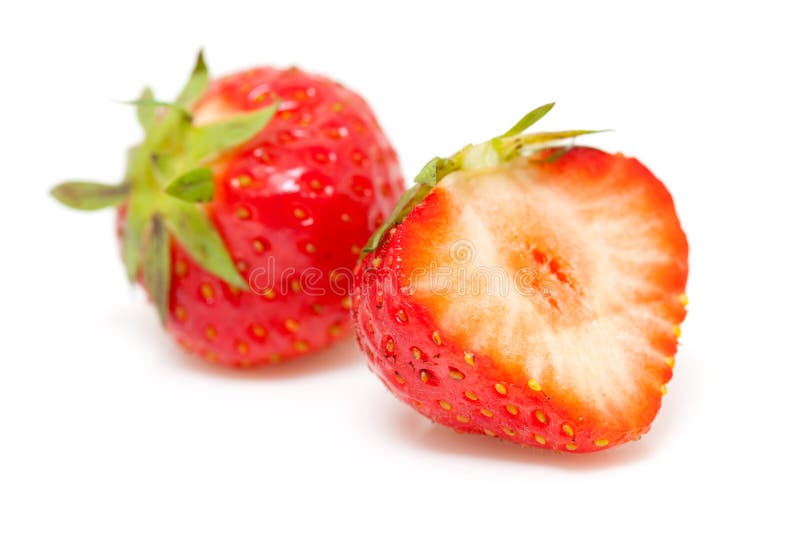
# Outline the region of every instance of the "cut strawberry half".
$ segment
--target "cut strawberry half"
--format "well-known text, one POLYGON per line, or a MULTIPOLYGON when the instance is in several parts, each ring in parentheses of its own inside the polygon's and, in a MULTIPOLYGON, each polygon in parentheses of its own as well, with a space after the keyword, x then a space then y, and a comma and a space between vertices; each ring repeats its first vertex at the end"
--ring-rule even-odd
POLYGON ((355 311, 360 341, 372 358, 372 367, 396 393, 435 420, 463 430, 497 435, 522 443, 584 453, 632 439, 647 431, 659 408, 672 371, 680 324, 685 315, 688 245, 666 188, 637 160, 584 147, 564 148, 538 147, 530 153, 505 156, 490 144, 466 149, 445 163, 437 162, 434 183, 379 240, 380 247, 368 254, 360 272, 360 293, 355 311), (381 277, 368 272, 380 265, 381 277))

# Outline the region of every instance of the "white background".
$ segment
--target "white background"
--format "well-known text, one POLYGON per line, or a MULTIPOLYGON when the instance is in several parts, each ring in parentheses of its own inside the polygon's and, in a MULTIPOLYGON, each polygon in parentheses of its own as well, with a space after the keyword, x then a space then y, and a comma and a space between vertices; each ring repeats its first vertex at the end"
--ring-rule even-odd
POLYGON ((797 532, 798 422, 800 223, 798 203, 800 102, 798 17, 792 3, 573 2, 452 4, 313 2, 121 2, 5 2, 0 9, 0 143, 2 154, 0 337, 0 532, 118 533, 351 531, 460 532, 684 531, 696 527, 748 527, 797 532), (559 103, 542 128, 614 128, 616 132, 589 139, 596 146, 636 156, 662 178, 673 194, 691 246, 690 305, 673 382, 652 431, 639 442, 589 456, 554 455, 435 427, 393 398, 367 369, 352 340, 306 361, 249 372, 223 371, 181 353, 163 333, 140 293, 127 287, 116 248, 111 215, 67 212, 46 196, 49 187, 65 178, 119 179, 126 147, 139 139, 133 111, 112 101, 135 97, 146 82, 163 98, 172 98, 184 80, 199 46, 205 47, 210 68, 217 74, 260 64, 297 65, 335 77, 367 96, 400 154, 407 177, 429 159, 500 132, 533 106, 553 100, 559 103))

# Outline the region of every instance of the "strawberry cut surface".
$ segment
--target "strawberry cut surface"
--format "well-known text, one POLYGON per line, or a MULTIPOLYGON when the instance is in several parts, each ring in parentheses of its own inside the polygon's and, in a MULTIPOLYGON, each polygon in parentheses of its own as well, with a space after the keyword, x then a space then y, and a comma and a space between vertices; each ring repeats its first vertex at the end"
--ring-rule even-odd
POLYGON ((370 358, 370 365, 392 391, 432 419, 463 431, 480 432, 525 444, 575 452, 594 451, 638 437, 649 429, 672 374, 680 324, 685 315, 688 246, 668 191, 638 160, 577 146, 550 160, 551 150, 485 169, 457 171, 447 175, 385 238, 381 247, 365 257, 359 272, 355 314, 360 341, 370 358))

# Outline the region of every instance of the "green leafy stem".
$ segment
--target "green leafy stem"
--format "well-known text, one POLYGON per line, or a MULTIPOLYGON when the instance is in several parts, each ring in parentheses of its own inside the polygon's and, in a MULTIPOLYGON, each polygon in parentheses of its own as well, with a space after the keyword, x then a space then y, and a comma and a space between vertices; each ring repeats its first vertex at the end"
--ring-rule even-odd
MULTIPOLYGON (((525 134, 525 131, 542 118, 554 107, 555 103, 548 103, 529 112, 504 133, 485 142, 475 145, 470 144, 448 158, 435 157, 426 163, 414 179, 414 185, 405 192, 386 221, 375 231, 362 250, 362 257, 378 248, 386 232, 404 219, 408 213, 430 193, 445 176, 457 170, 470 170, 495 166, 520 156, 553 146, 556 142, 575 138, 579 136, 607 131, 608 130, 571 130, 525 134)), ((556 157, 561 153, 557 151, 556 157)))
POLYGON ((166 320, 171 272, 169 248, 170 238, 174 238, 204 269, 232 285, 243 289, 248 286, 236 268, 222 239, 202 203, 212 200, 214 193, 214 175, 208 166, 222 154, 251 139, 266 126, 276 112, 279 102, 275 97, 271 105, 208 124, 195 126, 191 109, 204 93, 209 83, 207 67, 201 50, 189 79, 174 102, 157 101, 148 87, 137 99, 126 103, 135 106, 138 121, 145 133, 144 140, 129 151, 125 179, 119 184, 111 185, 82 181, 65 182, 53 188, 50 193, 61 203, 72 208, 85 211, 127 205, 123 237, 123 256, 129 280, 134 281, 140 274, 157 308, 162 322, 166 320))

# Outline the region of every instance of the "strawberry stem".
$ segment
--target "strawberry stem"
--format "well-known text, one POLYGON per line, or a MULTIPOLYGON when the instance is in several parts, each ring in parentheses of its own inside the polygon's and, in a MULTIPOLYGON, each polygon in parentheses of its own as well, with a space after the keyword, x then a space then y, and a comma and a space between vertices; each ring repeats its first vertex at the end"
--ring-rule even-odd
MULTIPOLYGON (((556 103, 549 103, 530 111, 506 132, 483 143, 466 146, 448 158, 435 157, 426 164, 414 179, 415 185, 404 194, 390 216, 384 223, 370 238, 362 251, 361 257, 378 248, 386 232, 404 219, 409 212, 431 192, 445 176, 457 170, 469 171, 487 168, 492 168, 521 156, 530 155, 547 148, 558 146, 559 142, 584 135, 603 132, 608 130, 573 130, 524 134, 525 130, 537 122, 551 110, 556 103)), ((554 157, 558 157, 561 153, 557 152, 554 157)))
POLYGON ((125 180, 119 185, 105 185, 86 182, 69 182, 57 186, 50 192, 59 202, 76 209, 89 210, 125 205, 127 213, 122 236, 124 261, 129 278, 134 281, 140 272, 163 321, 166 313, 170 279, 169 244, 172 237, 206 270, 232 285, 245 289, 247 285, 236 268, 225 244, 201 203, 212 200, 214 191, 213 174, 206 166, 225 152, 243 144, 262 130, 277 111, 277 100, 269 106, 202 126, 195 126, 190 110, 206 90, 209 78, 201 50, 189 79, 174 103, 157 101, 150 89, 145 89, 140 98, 129 103, 136 106, 138 120, 145 133, 144 141, 129 151, 125 180))

